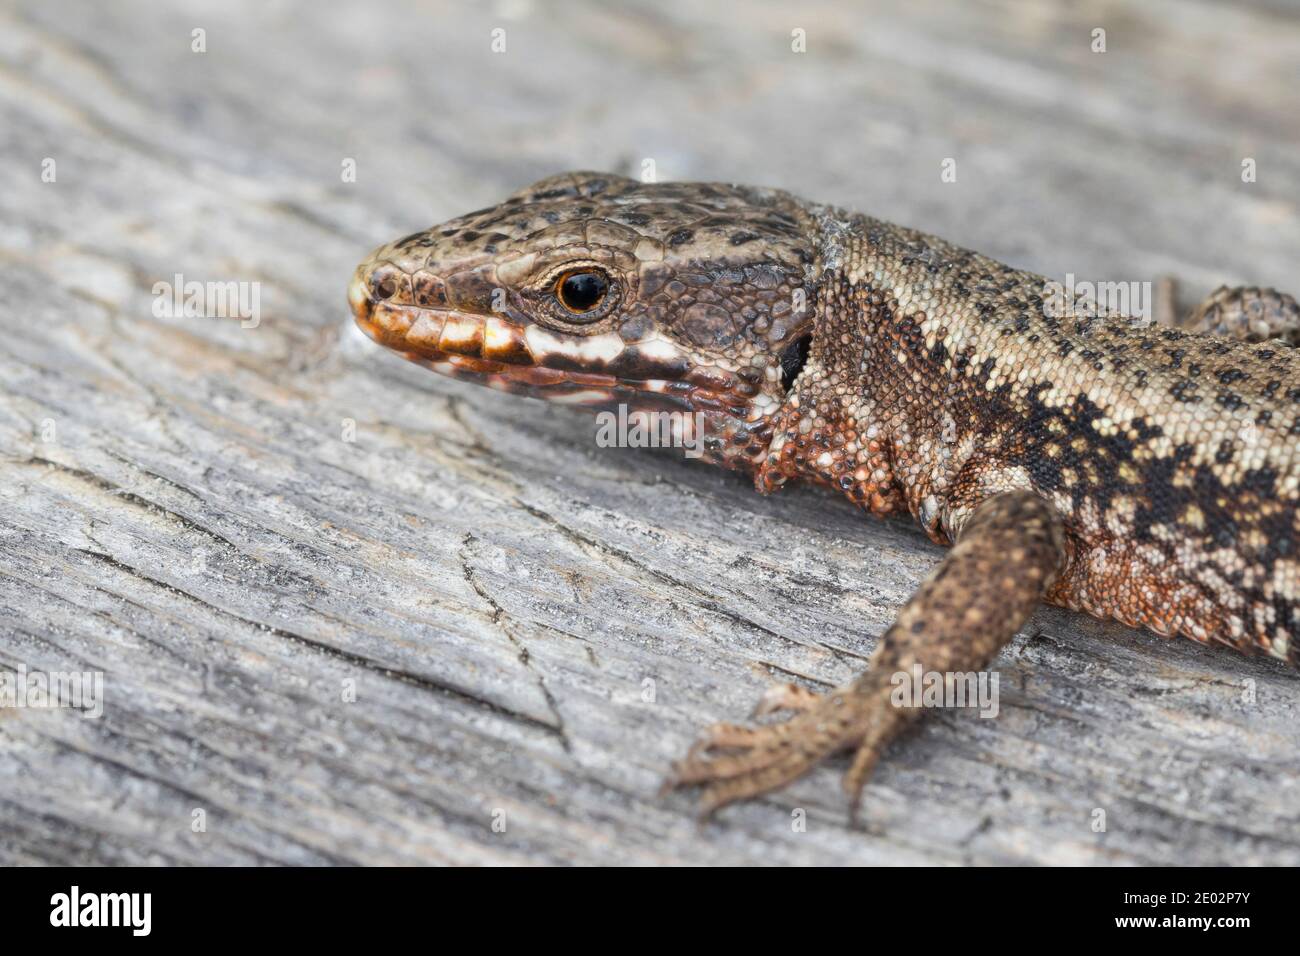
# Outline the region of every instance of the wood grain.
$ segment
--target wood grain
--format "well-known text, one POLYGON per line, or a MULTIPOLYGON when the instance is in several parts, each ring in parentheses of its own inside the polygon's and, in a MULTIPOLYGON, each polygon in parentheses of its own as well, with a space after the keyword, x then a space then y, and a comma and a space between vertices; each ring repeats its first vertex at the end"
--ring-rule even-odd
POLYGON ((1300 239, 1300 125, 1293 105, 1300 18, 1280 5, 1133 1, 1059 7, 1031 2, 834 4, 354 4, 43 4, 30 0, 0 8, 0 667, 104 672, 104 716, 0 708, 0 863, 1086 863, 1300 863, 1300 683, 1283 668, 1046 609, 1000 657, 1001 715, 994 721, 940 713, 892 751, 865 792, 862 831, 849 831, 835 765, 699 831, 688 795, 656 798, 664 771, 706 722, 744 717, 769 679, 831 684, 853 675, 938 552, 905 522, 873 523, 827 493, 801 488, 763 499, 742 479, 662 453, 597 448, 591 416, 441 380, 380 352, 350 329, 343 292, 354 263, 375 244, 476 207, 555 170, 586 167, 771 184, 910 224, 1048 275, 1122 281, 1179 275, 1189 302, 1223 280, 1293 286, 1300 239), (179 273, 192 280, 260 282, 262 321, 154 316, 152 286, 179 273), (1107 53, 1090 52, 1093 28, 1107 29, 1107 53), (790 52, 792 29, 807 30, 807 53, 790 52), (1258 182, 1241 182, 1242 158, 1257 160, 1258 182), (946 157, 957 160, 957 183, 939 181, 946 157), (495 27, 506 30, 506 53, 490 52, 495 27), (191 52, 193 29, 206 30, 206 53, 191 52), (44 158, 56 160, 57 181, 41 182, 44 158))

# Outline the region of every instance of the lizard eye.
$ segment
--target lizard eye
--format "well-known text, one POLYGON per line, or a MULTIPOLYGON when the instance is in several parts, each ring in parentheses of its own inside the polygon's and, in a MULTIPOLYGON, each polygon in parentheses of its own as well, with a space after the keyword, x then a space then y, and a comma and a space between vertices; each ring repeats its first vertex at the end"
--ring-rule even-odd
POLYGON ((381 299, 390 299, 397 293, 397 284, 390 268, 381 268, 371 276, 371 287, 376 298, 381 299))
POLYGON ((594 311, 604 300, 609 288, 609 281, 605 275, 598 271, 584 270, 568 273, 560 277, 557 282, 555 294, 561 305, 570 312, 580 314, 594 311))

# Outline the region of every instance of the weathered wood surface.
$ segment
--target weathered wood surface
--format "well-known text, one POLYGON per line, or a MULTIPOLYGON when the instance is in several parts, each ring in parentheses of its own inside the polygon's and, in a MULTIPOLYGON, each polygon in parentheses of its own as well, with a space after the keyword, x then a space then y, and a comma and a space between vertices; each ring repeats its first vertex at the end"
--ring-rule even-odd
POLYGON ((847 830, 836 765, 697 832, 689 796, 655 797, 662 774, 706 722, 744 716, 769 678, 835 683, 858 670, 897 607, 939 553, 906 523, 872 523, 826 493, 799 488, 765 500, 739 478, 661 454, 595 448, 591 416, 446 382, 382 354, 350 332, 342 293, 354 262, 376 243, 484 204, 541 175, 574 166, 637 172, 650 157, 660 177, 763 182, 906 222, 1050 275, 1142 280, 1172 272, 1192 298, 1222 280, 1296 286, 1300 132, 1295 106, 1300 18, 1283 4, 1115 3, 1063 6, 1033 2, 841 5, 407 5, 28 3, 0 9, 0 633, 0 667, 105 671, 107 705, 99 721, 62 711, 0 710, 0 861, 15 863, 814 863, 1300 863, 1300 683, 1283 668, 1046 609, 1001 656, 1001 717, 935 716, 884 761, 865 795, 862 831, 847 830), (150 287, 174 276, 261 282, 263 321, 154 317, 150 287), (1089 51, 1092 28, 1107 28, 1108 53, 1089 51), (807 54, 790 53, 791 29, 807 30, 807 54), (939 182, 944 157, 957 159, 958 182, 939 182), (1241 183, 1244 156, 1257 159, 1258 183, 1241 183), (492 28, 506 29, 507 52, 490 52, 492 28), (193 28, 206 29, 207 53, 190 52, 193 28), (57 182, 40 182, 43 158, 57 160, 57 182), (791 807, 807 808, 807 832, 792 829, 791 807), (347 157, 357 160, 357 183, 339 179, 347 157), (206 833, 190 829, 194 809, 207 810, 206 833))

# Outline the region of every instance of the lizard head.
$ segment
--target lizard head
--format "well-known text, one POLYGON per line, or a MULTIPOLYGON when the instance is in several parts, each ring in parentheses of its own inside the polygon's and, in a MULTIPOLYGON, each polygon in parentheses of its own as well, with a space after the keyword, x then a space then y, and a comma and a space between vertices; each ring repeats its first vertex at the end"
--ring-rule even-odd
POLYGON ((625 404, 630 412, 697 412, 705 458, 734 467, 752 470, 760 464, 770 442, 772 421, 808 354, 814 308, 812 221, 799 202, 783 192, 727 185, 687 183, 649 184, 614 175, 582 172, 553 176, 519 191, 504 202, 381 246, 358 266, 348 292, 357 323, 372 339, 437 372, 555 401, 609 407, 625 404))

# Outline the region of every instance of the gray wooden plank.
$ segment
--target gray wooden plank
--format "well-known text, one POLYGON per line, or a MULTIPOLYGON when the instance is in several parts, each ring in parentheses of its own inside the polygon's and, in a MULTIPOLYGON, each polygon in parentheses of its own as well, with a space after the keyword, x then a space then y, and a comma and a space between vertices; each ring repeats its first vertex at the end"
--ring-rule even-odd
POLYGON ((1044 609, 999 659, 1003 708, 997 721, 938 715, 892 751, 865 794, 862 831, 848 831, 835 765, 698 831, 688 796, 656 797, 664 770, 706 722, 743 716, 769 678, 830 684, 853 674, 938 551, 904 522, 873 523, 818 489, 761 498, 740 478, 662 454, 597 448, 589 416, 441 380, 377 351, 349 328, 342 293, 354 262, 376 243, 484 204, 539 176, 574 166, 637 172, 652 158, 660 177, 772 184, 918 226, 1048 275, 1140 280, 1176 273, 1191 299, 1223 280, 1292 285, 1300 156, 1293 98, 1300 18, 1283 4, 1113 3, 1087 10, 1004 0, 984 3, 811 4, 431 4, 345 5, 326 13, 296 3, 5 5, 0 16, 0 271, 0 668, 103 670, 104 716, 0 709, 0 860, 9 863, 1300 863, 1300 731, 1295 677, 1281 667, 1044 609), (175 275, 261 283, 263 322, 153 316, 151 286, 175 275), (1257 159, 1258 182, 1240 182, 1241 157, 1257 159), (1108 53, 1088 49, 1095 26, 1107 29, 1108 53), (40 182, 42 158, 56 158, 58 182, 40 182), (944 157, 958 160, 956 184, 938 179, 944 157), (807 30, 808 53, 789 51, 793 28, 807 30), (190 52, 193 28, 207 30, 207 53, 190 52), (492 28, 506 29, 507 52, 490 52, 492 28), (357 183, 339 181, 344 158, 357 160, 357 183), (792 807, 807 810, 806 832, 791 827, 792 807))

